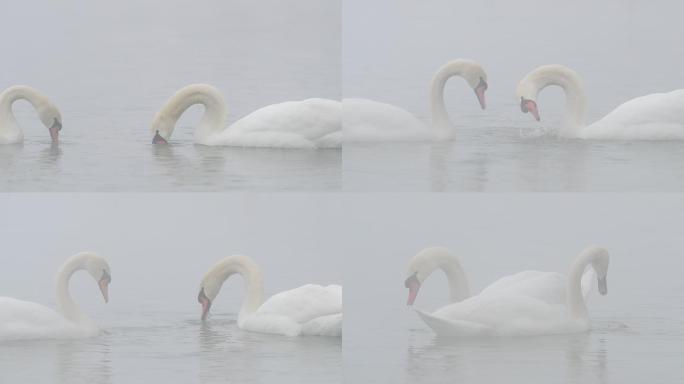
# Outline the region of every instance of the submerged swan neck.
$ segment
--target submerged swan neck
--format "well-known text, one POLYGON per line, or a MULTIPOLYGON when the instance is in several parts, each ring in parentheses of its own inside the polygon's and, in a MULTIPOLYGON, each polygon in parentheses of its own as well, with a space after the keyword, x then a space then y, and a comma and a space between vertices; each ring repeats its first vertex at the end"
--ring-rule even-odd
POLYGON ((413 259, 409 267, 409 272, 415 270, 417 274, 418 279, 421 283, 429 277, 434 270, 441 269, 445 274, 449 283, 450 303, 458 302, 470 297, 470 293, 467 278, 459 260, 454 256, 450 254, 446 248, 438 247, 424 249, 417 255, 413 259))
POLYGON ((528 99, 535 101, 539 92, 546 87, 554 85, 559 86, 564 90, 566 101, 566 108, 568 123, 571 128, 581 128, 585 126, 586 98, 582 81, 579 75, 574 71, 569 68, 559 65, 546 65, 538 68, 527 75, 521 82, 519 86, 519 93, 528 94, 528 99))
POLYGON ((205 109, 203 116, 196 128, 194 133, 198 142, 201 142, 209 136, 221 131, 225 128, 225 119, 226 115, 225 104, 222 94, 215 87, 204 84, 194 84, 185 87, 175 93, 158 113, 153 124, 153 129, 158 130, 167 140, 171 135, 177 122, 187 109, 194 105, 199 104, 203 105, 205 109))
POLYGON ((590 266, 595 269, 597 264, 603 263, 607 266, 607 261, 608 255, 604 248, 597 247, 589 247, 580 253, 573 262, 568 275, 567 285, 567 304, 570 317, 578 319, 587 319, 588 313, 581 285, 582 277, 587 267, 590 266))
POLYGON ((230 256, 224 259, 215 266, 209 274, 214 274, 214 278, 220 286, 233 274, 237 274, 241 275, 244 281, 246 294, 238 318, 238 322, 242 323, 247 315, 254 313, 263 304, 263 280, 261 271, 257 264, 249 258, 245 256, 237 255, 239 256, 230 256))

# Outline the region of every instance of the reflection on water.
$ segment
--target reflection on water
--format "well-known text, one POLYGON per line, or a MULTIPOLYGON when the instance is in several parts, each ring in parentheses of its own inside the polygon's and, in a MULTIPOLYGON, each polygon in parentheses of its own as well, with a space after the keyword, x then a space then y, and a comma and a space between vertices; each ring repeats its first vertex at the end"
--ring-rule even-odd
POLYGON ((0 383, 40 383, 47 382, 100 384, 115 383, 175 382, 227 383, 341 383, 342 363, 341 342, 340 338, 310 337, 293 338, 245 332, 237 328, 234 315, 214 315, 206 324, 196 319, 196 312, 189 321, 189 314, 148 312, 143 314, 115 314, 128 324, 144 324, 139 326, 116 326, 108 329, 99 336, 91 339, 71 340, 17 341, 0 344, 0 383))
POLYGON ((254 190, 341 190, 341 150, 288 150, 201 146, 190 143, 176 143, 165 146, 157 146, 144 142, 125 142, 119 141, 84 143, 75 143, 67 139, 58 146, 42 145, 35 143, 0 146, 0 170, 3 174, 0 184, 0 191, 191 191, 254 190))
POLYGON ((200 325, 200 380, 204 383, 216 382, 217 379, 224 378, 237 383, 259 383, 284 382, 321 383, 341 383, 342 366, 341 340, 337 338, 317 337, 305 337, 291 338, 243 331, 239 329, 233 316, 227 317, 214 315, 206 324, 200 325))
POLYGON ((445 376, 457 382, 472 383, 501 382, 502 377, 510 377, 509 382, 539 381, 544 382, 578 382, 607 383, 606 366, 608 347, 607 339, 594 337, 589 334, 546 336, 527 338, 500 338, 449 340, 438 339, 420 330, 413 330, 409 336, 409 346, 406 358, 406 382, 441 382, 445 376), (483 369, 482 363, 491 364, 491 369, 483 369))
POLYGON ((351 144, 345 145, 343 167, 345 191, 429 191, 506 192, 525 191, 574 192, 597 191, 684 191, 684 179, 676 176, 684 172, 684 153, 679 142, 645 142, 589 141, 561 139, 551 135, 525 135, 513 128, 493 128, 461 129, 456 141, 439 143, 413 143, 351 144))
POLYGON ((55 351, 58 364, 57 378, 60 383, 81 383, 104 384, 111 383, 111 372, 110 347, 107 336, 103 336, 91 346, 94 348, 83 349, 80 342, 67 340, 61 341, 57 341, 55 351))

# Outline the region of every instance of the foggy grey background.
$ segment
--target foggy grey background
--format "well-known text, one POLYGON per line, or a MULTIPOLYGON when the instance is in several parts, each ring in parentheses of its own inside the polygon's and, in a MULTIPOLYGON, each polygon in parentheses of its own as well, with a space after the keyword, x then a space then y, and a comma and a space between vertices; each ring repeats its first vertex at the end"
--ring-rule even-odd
POLYGON ((46 93, 61 110, 63 117, 60 150, 51 149, 47 132, 28 103, 17 102, 14 109, 26 136, 24 147, 6 146, 0 149, 0 168, 6 176, 0 183, 3 191, 138 191, 255 189, 260 190, 337 190, 341 188, 341 151, 303 151, 243 150, 232 148, 208 148, 193 145, 191 126, 199 121, 203 107, 195 106, 181 119, 172 139, 175 144, 165 149, 151 148, 150 125, 154 115, 177 89, 191 83, 204 82, 216 86, 224 95, 231 123, 252 111, 270 104, 313 97, 339 99, 341 95, 341 6, 339 0, 325 1, 307 0, 291 2, 266 0, 256 3, 244 0, 191 2, 175 0, 134 1, 128 0, 106 3, 72 0, 56 2, 37 0, 10 3, 0 15, 0 34, 5 37, 0 65, 0 90, 15 84, 28 84, 46 93))
MULTIPOLYGON (((481 116, 487 121, 490 115, 533 123, 529 115, 521 115, 515 93, 515 86, 525 74, 541 64, 563 64, 576 70, 584 80, 589 101, 588 121, 594 121, 625 101, 648 93, 663 92, 684 87, 684 80, 680 70, 684 65, 684 49, 680 46, 684 27, 680 22, 681 6, 676 2, 658 0, 649 2, 614 0, 598 2, 584 0, 569 2, 536 0, 506 1, 502 0, 417 2, 406 0, 345 0, 343 4, 344 97, 365 97, 395 104, 422 117, 428 117, 428 85, 435 70, 448 60, 456 58, 471 58, 481 63, 487 71, 489 83, 487 112, 481 116)), ((447 88, 447 103, 454 115, 478 112, 479 107, 471 91, 462 80, 453 79, 447 88)), ((543 119, 561 112, 562 94, 559 89, 546 89, 539 100, 543 119)))
POLYGON ((343 284, 345 256, 340 249, 340 203, 323 195, 103 194, 5 194, 0 197, 0 205, 5 207, 0 222, 4 245, 0 260, 0 295, 36 302, 55 308, 54 276, 64 259, 80 251, 94 251, 107 258, 113 271, 109 303, 104 305, 96 284, 87 273, 79 272, 72 277, 70 290, 74 299, 106 333, 93 339, 64 342, 43 341, 2 343, 0 350, 0 381, 56 381, 95 376, 90 382, 102 383, 163 381, 178 382, 223 382, 228 379, 238 382, 270 382, 276 378, 283 382, 339 382, 341 375, 341 342, 339 338, 291 338, 240 331, 235 322, 244 294, 242 279, 236 276, 226 282, 212 308, 212 316, 206 326, 202 326, 197 298, 200 281, 206 271, 223 257, 233 254, 249 255, 262 268, 266 296, 309 283, 343 284))
POLYGON ((646 94, 684 88, 684 50, 681 43, 684 27, 681 21, 682 6, 676 2, 659 0, 646 2, 629 0, 588 1, 496 0, 475 1, 345 0, 343 4, 343 97, 361 97, 397 105, 429 123, 428 85, 436 70, 447 61, 456 58, 470 58, 480 62, 488 73, 487 109, 482 111, 472 91, 462 79, 454 78, 446 85, 445 98, 448 111, 457 128, 455 142, 442 145, 346 145, 344 153, 344 189, 351 191, 503 191, 585 192, 602 191, 684 191, 684 185, 680 181, 682 159, 681 142, 662 143, 636 142, 588 142, 580 140, 559 140, 551 132, 559 126, 564 108, 564 97, 560 87, 547 88, 540 94, 539 105, 542 120, 539 124, 528 114, 522 114, 515 93, 516 85, 525 74, 542 64, 563 64, 577 71, 583 79, 588 100, 587 123, 595 121, 629 99, 646 94))
MULTIPOLYGON (((345 195, 347 237, 355 239, 344 245, 349 255, 344 297, 345 321, 343 345, 346 381, 352 383, 442 383, 448 381, 467 383, 511 382, 518 383, 611 383, 673 382, 684 378, 680 362, 680 352, 684 342, 683 282, 680 276, 683 247, 679 230, 684 223, 684 200, 679 195, 553 194, 392 194, 358 195, 345 195), (437 338, 406 303, 408 293, 404 285, 408 262, 418 251, 429 246, 445 246, 461 259, 473 294, 502 277, 526 270, 553 271, 565 274, 578 253, 593 243, 607 248, 611 254, 607 297, 594 292, 588 301, 592 329, 591 333, 562 336, 480 339, 445 341, 437 338)), ((416 308, 432 312, 448 303, 448 285, 443 273, 436 271, 423 285, 415 303, 416 308)))

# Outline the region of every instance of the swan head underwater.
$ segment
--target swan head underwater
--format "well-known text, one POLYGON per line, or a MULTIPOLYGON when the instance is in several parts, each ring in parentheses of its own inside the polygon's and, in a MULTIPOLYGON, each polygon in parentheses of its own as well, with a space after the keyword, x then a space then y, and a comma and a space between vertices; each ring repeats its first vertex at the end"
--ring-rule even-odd
POLYGON ((530 81, 525 78, 520 83, 517 88, 516 93, 520 100, 520 107, 522 113, 530 113, 534 117, 536 121, 540 121, 540 116, 536 100, 537 100, 538 93, 539 89, 530 81))
POLYGON ((436 269, 440 269, 444 271, 449 282, 450 288, 451 301, 454 302, 462 300, 470 295, 467 280, 459 261, 455 256, 451 255, 447 248, 443 247, 430 247, 419 251, 410 261, 408 266, 407 277, 404 283, 405 287, 409 289, 407 305, 413 305, 422 284, 436 269))
POLYGON ((62 128, 62 119, 61 114, 57 107, 50 102, 46 102, 38 105, 36 107, 37 112, 41 121, 46 128, 48 128, 51 138, 54 143, 58 142, 59 133, 62 128))
POLYGON ((213 281, 205 281, 206 279, 202 282, 198 296, 198 301, 202 306, 201 320, 205 321, 209 313, 209 311, 214 300, 220 290, 221 283, 217 283, 213 281))
POLYGON ((529 73, 521 80, 516 89, 516 94, 520 101, 520 108, 523 113, 529 113, 538 121, 540 121, 540 116, 538 108, 537 98, 540 91, 545 88, 552 85, 560 86, 565 91, 566 97, 566 103, 570 109, 575 110, 575 119, 581 119, 584 112, 586 102, 584 95, 582 81, 578 73, 571 69, 562 65, 553 64, 549 65, 543 65, 536 68, 529 73))
POLYGON ((159 112, 155 117, 152 126, 152 131, 154 134, 152 141, 153 144, 168 144, 168 139, 171 135, 174 129, 175 121, 168 116, 159 112))
POLYGON ((212 304, 219 293, 223 284, 228 277, 234 273, 236 273, 232 261, 238 257, 227 257, 220 261, 209 270, 202 279, 200 285, 200 290, 197 299, 202 307, 201 317, 202 321, 206 320, 210 311, 212 304))

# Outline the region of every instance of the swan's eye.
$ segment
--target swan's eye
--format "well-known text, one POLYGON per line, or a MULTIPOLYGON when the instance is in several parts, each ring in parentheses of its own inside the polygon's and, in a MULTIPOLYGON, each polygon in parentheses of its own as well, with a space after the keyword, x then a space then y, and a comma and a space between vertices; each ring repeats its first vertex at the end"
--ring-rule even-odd
POLYGON ((208 300, 208 298, 205 293, 204 290, 204 288, 202 287, 198 295, 198 302, 202 303, 206 300, 208 300))
POLYGON ((522 96, 521 98, 521 105, 520 103, 521 110, 523 113, 527 113, 528 111, 526 103, 526 101, 522 96))
POLYGON ((111 275, 105 270, 103 270, 103 273, 101 278, 100 281, 104 282, 111 283, 111 275))

